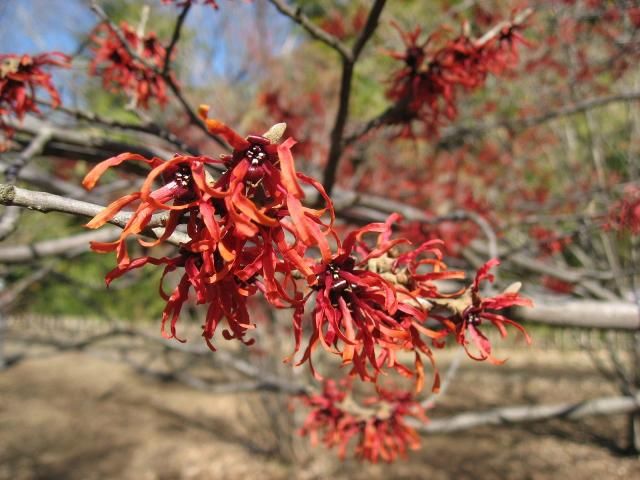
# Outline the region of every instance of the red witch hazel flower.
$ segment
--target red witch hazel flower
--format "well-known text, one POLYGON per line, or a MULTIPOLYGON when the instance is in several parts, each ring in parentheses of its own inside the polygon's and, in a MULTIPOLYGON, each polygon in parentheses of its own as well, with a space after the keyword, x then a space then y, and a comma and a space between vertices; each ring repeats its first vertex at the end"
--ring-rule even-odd
POLYGON ((105 24, 98 26, 91 36, 94 47, 95 56, 89 66, 89 74, 101 76, 104 87, 116 92, 121 91, 128 95, 135 104, 148 109, 149 99, 155 98, 161 106, 167 104, 167 98, 165 80, 153 69, 161 69, 164 64, 167 52, 153 32, 143 37, 139 37, 135 30, 125 22, 121 22, 120 29, 128 45, 123 45, 118 36, 111 27, 105 24), (130 54, 129 50, 136 53, 147 64, 144 64, 130 54))
POLYGON ((488 322, 497 328, 503 339, 508 334, 504 325, 510 325, 522 332, 528 344, 532 343, 530 337, 520 324, 496 312, 514 306, 520 306, 533 307, 532 300, 520 296, 519 291, 521 284, 517 282, 508 287, 503 293, 490 297, 483 297, 480 293, 480 282, 485 279, 493 282, 494 276, 488 271, 500 263, 497 259, 491 259, 479 269, 471 286, 464 291, 462 295, 450 299, 430 300, 438 305, 446 306, 454 315, 448 318, 437 317, 455 336, 457 343, 463 346, 470 358, 481 361, 488 360, 497 365, 505 362, 492 356, 492 345, 489 340, 480 329, 482 324, 488 322), (469 348, 468 334, 478 353, 473 353, 469 348))
POLYGON ((538 247, 542 256, 550 256, 562 252, 565 248, 565 247, 571 243, 571 236, 562 236, 553 231, 537 225, 530 227, 529 234, 537 241, 538 247))
MULTIPOLYGON (((446 267, 439 259, 441 255, 434 242, 428 242, 409 254, 396 256, 395 247, 409 242, 403 239, 390 240, 392 224, 399 220, 399 215, 393 215, 384 223, 370 224, 349 234, 334 256, 317 264, 314 270, 318 281, 312 288, 316 293, 314 310, 311 314, 312 332, 308 345, 299 364, 309 361, 310 367, 316 378, 320 378, 311 362, 311 354, 319 342, 326 350, 341 356, 343 365, 352 365, 351 373, 366 381, 376 382, 379 373, 386 367, 392 369, 409 378, 415 378, 417 391, 421 390, 424 382, 422 355, 427 356, 435 370, 432 390, 439 389, 439 379, 431 350, 421 336, 429 337, 436 346, 442 346, 438 340, 447 335, 446 331, 437 332, 425 327, 427 312, 414 295, 424 290, 433 293, 437 290, 431 281, 446 278, 459 277, 460 273, 443 271, 446 267), (402 352, 414 352, 414 371, 399 361, 398 355, 402 352), (371 249, 362 238, 367 233, 379 233, 377 245, 371 249), (432 272, 418 274, 417 265, 434 267, 432 272), (423 253, 433 254, 436 258, 418 260, 423 253)), ((300 316, 295 327, 297 352, 301 342, 302 325, 300 316)))
POLYGON ((246 305, 247 297, 255 292, 256 287, 228 272, 218 248, 221 237, 221 231, 215 220, 210 196, 198 187, 209 181, 201 165, 219 163, 206 157, 192 157, 176 155, 172 160, 166 162, 158 158, 148 159, 136 154, 127 153, 104 161, 96 166, 86 177, 83 184, 87 189, 93 188, 101 175, 110 167, 117 166, 126 161, 141 161, 150 165, 152 169, 140 190, 116 200, 86 225, 90 228, 98 228, 111 219, 121 210, 131 204, 138 203, 117 241, 109 243, 92 242, 91 246, 94 251, 103 253, 116 251, 118 266, 106 276, 107 284, 127 272, 148 264, 165 266, 163 277, 178 269, 183 269, 184 273, 172 293, 168 295, 161 290, 161 295, 167 303, 163 313, 162 324, 163 337, 180 339, 176 333, 176 326, 182 307, 187 300, 191 288, 195 291, 197 304, 210 303, 202 333, 209 345, 217 326, 225 316, 231 332, 223 332, 225 338, 237 338, 243 341, 244 334, 250 327, 246 305), (177 256, 172 258, 147 256, 130 260, 126 244, 128 237, 142 233, 147 229, 155 213, 170 212, 164 223, 164 232, 157 240, 150 242, 139 240, 144 247, 153 247, 168 239, 176 230, 177 226, 188 214, 187 227, 188 235, 177 256), (163 185, 154 190, 153 183, 157 177, 163 177, 163 185), (171 334, 165 333, 165 324, 170 323, 171 334))
MULTIPOLYGON (((193 289, 197 304, 209 305, 203 334, 209 345, 218 324, 225 317, 229 328, 222 336, 244 340, 244 333, 252 327, 246 307, 247 298, 260 290, 275 307, 285 307, 299 304, 302 296, 297 290, 294 274, 314 278, 310 260, 304 257, 307 248, 317 247, 325 258, 330 256, 326 235, 331 232, 331 226, 324 225, 322 218, 324 211, 304 207, 301 202, 304 196, 299 180, 315 188, 327 201, 328 216, 333 220, 333 209, 320 184, 295 171, 291 149, 295 142, 291 138, 278 145, 285 126, 279 123, 263 136, 242 137, 221 122, 206 119, 209 129, 226 139, 233 148, 233 153, 216 160, 203 156, 198 157, 177 155, 169 161, 127 153, 109 159, 97 165, 84 179, 84 186, 90 190, 106 170, 127 161, 142 161, 152 168, 140 190, 116 200, 86 225, 91 228, 100 227, 128 205, 138 203, 117 241, 110 243, 92 243, 92 249, 101 252, 116 251, 118 266, 106 276, 109 282, 130 270, 149 264, 165 266, 165 275, 178 269, 184 269, 182 277, 171 294, 161 294, 167 303, 163 315, 163 328, 168 321, 172 328, 168 338, 176 337, 176 326, 182 307, 193 289), (168 212, 164 222, 164 231, 157 240, 151 242, 139 241, 143 246, 151 248, 180 233, 175 231, 179 224, 186 223, 186 236, 181 239, 178 255, 172 258, 143 257, 131 260, 127 250, 126 240, 129 236, 144 233, 154 219, 154 214, 168 212), (221 176, 215 181, 206 169, 206 165, 225 169, 221 176), (162 178, 162 186, 154 189, 153 184, 162 178), (292 236, 293 244, 287 241, 292 236)), ((202 106, 201 112, 205 115, 207 108, 202 106)))
POLYGON ((408 123, 414 120, 419 120, 425 125, 426 135, 435 135, 445 119, 453 120, 457 115, 458 89, 474 90, 483 85, 488 73, 499 74, 517 62, 517 44, 528 44, 519 32, 522 23, 531 11, 524 11, 511 23, 487 36, 476 39, 471 38, 465 31, 457 37, 447 41, 439 47, 430 47, 443 36, 443 32, 437 32, 420 43, 421 28, 405 33, 396 25, 405 46, 404 52, 389 52, 393 58, 403 61, 405 65, 391 77, 391 84, 387 92, 387 97, 396 103, 389 118, 390 122, 408 123))
POLYGON ((640 234, 640 187, 632 185, 625 189, 623 198, 612 207, 609 216, 608 222, 605 226, 606 228, 618 231, 627 231, 634 235, 640 234))
POLYGON ((69 67, 70 57, 58 52, 52 52, 34 56, 9 54, 0 54, 0 129, 4 130, 8 135, 12 135, 12 129, 7 126, 3 120, 10 115, 14 115, 20 120, 29 112, 39 113, 35 93, 38 87, 43 89, 50 95, 51 103, 54 108, 60 105, 60 98, 58 92, 52 83, 51 74, 46 72, 43 68, 50 66, 69 67))
POLYGON ((301 401, 311 409, 300 431, 303 436, 309 436, 313 445, 317 444, 319 439, 329 448, 337 447, 339 458, 345 459, 350 441, 355 438, 355 453, 358 458, 375 463, 379 460, 391 463, 399 457, 406 458, 408 450, 417 450, 420 446, 420 438, 417 432, 405 422, 405 417, 410 416, 426 422, 423 406, 413 400, 410 393, 393 391, 378 390, 378 395, 364 400, 361 404, 355 402, 350 394, 351 381, 343 380, 339 384, 332 380, 328 380, 324 383, 322 393, 301 397, 301 401))
POLYGON ((201 106, 200 112, 210 132, 224 138, 233 149, 233 154, 220 157, 226 169, 213 187, 216 192, 224 192, 224 208, 236 231, 237 237, 245 239, 259 237, 273 240, 287 260, 309 280, 313 279, 313 272, 308 261, 302 258, 301 253, 305 247, 317 247, 323 259, 329 259, 331 255, 327 236, 333 235, 332 227, 334 216, 332 203, 321 184, 315 180, 295 170, 291 148, 297 143, 291 138, 278 145, 273 141, 274 137, 281 138, 286 124, 276 124, 266 136, 249 136, 245 139, 221 122, 207 118, 208 106, 201 106), (302 206, 304 195, 300 182, 314 188, 326 203, 326 208, 318 210, 302 206), (285 244, 285 232, 292 234, 297 239, 293 247, 285 244), (330 225, 324 225, 322 218, 326 213, 330 216, 330 225))

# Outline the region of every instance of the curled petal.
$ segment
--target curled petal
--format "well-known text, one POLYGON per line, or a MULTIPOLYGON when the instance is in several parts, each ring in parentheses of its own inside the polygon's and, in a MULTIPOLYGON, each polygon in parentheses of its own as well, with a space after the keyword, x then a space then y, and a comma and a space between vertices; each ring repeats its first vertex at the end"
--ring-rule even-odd
POLYGON ((164 163, 164 161, 158 158, 154 157, 152 159, 148 159, 141 155, 133 153, 125 153, 112 157, 97 164, 85 177, 82 183, 87 190, 93 189, 98 180, 104 173, 108 169, 121 164, 126 161, 140 161, 149 164, 152 168, 156 168, 164 163))

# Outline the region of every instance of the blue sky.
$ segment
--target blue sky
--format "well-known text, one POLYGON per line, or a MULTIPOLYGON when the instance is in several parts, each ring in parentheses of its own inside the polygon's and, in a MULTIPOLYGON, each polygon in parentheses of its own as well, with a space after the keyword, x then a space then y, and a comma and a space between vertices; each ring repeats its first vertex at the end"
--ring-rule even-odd
POLYGON ((95 17, 80 0, 0 0, 0 53, 38 53, 44 51, 58 50, 65 52, 71 52, 77 43, 77 35, 91 27, 95 17))
MULTIPOLYGON (((60 51, 70 54, 77 48, 78 40, 92 28, 96 21, 96 16, 88 9, 88 0, 0 0, 0 53, 25 53, 32 54, 47 51, 60 51)), ((210 45, 209 52, 199 57, 190 51, 191 80, 197 84, 210 73, 222 76, 229 70, 233 70, 233 59, 241 57, 244 52, 243 32, 250 28, 256 16, 257 4, 248 2, 224 2, 218 12, 209 6, 196 5, 191 9, 187 22, 187 27, 195 31, 199 45, 210 45), (233 28, 239 41, 228 41, 234 36, 233 28), (226 35, 223 42, 221 31, 226 35)), ((271 48, 277 50, 283 46, 291 31, 289 23, 269 7, 258 13, 268 15, 269 33, 272 37, 271 48)), ((179 10, 175 6, 165 5, 159 0, 135 0, 141 7, 146 4, 155 9, 177 14, 179 10)), ((139 19, 131 19, 130 23, 134 23, 139 19)))

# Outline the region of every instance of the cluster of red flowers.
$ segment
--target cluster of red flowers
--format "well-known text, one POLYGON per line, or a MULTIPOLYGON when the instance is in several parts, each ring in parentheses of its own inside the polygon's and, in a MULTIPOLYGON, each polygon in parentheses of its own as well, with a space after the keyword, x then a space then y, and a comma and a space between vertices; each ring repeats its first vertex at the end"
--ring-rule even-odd
POLYGON ((92 243, 93 249, 100 252, 116 251, 118 265, 107 277, 108 282, 131 270, 147 264, 164 265, 164 275, 179 268, 185 269, 182 277, 171 294, 162 294, 167 303, 163 315, 163 334, 169 338, 176 338, 176 326, 182 307, 193 288, 197 303, 209 305, 203 334, 209 345, 218 324, 225 317, 230 330, 223 332, 224 337, 244 340, 244 335, 251 326, 247 309, 247 298, 260 290, 275 307, 298 305, 301 300, 294 277, 294 272, 310 280, 314 278, 312 260, 303 256, 308 248, 317 247, 324 258, 329 258, 330 250, 325 230, 331 230, 331 225, 324 225, 322 218, 326 211, 333 222, 333 211, 321 185, 295 170, 290 148, 296 143, 291 138, 278 145, 284 124, 277 125, 263 136, 250 136, 245 139, 220 122, 206 118, 207 107, 201 107, 201 113, 211 132, 224 138, 233 147, 233 153, 218 160, 203 156, 198 157, 178 155, 168 161, 127 153, 101 162, 86 176, 83 185, 90 190, 106 170, 125 161, 142 161, 153 167, 140 191, 117 199, 87 225, 91 228, 100 227, 126 206, 139 202, 117 241, 110 243, 92 243), (127 250, 126 240, 129 236, 144 232, 157 212, 168 212, 164 232, 156 241, 140 243, 149 248, 167 240, 181 223, 186 223, 188 239, 182 242, 177 256, 172 258, 147 256, 131 260, 127 250), (301 202, 304 196, 300 183, 311 186, 327 199, 328 209, 317 210, 303 206, 301 202), (225 171, 216 181, 206 171, 207 166, 222 167, 225 171), (163 179, 161 188, 153 189, 154 182, 159 178, 163 179), (171 334, 164 333, 164 325, 170 323, 171 334), (295 238, 293 243, 288 243, 287 236, 295 238))
MULTIPOLYGON (((640 26, 640 8, 636 2, 613 2, 605 0, 562 0, 570 8, 564 10, 559 9, 551 32, 544 32, 546 44, 550 47, 571 44, 575 46, 575 63, 572 67, 572 77, 584 87, 588 85, 596 88, 596 93, 610 85, 612 78, 618 79, 637 65, 640 48, 636 33, 640 26), (589 39, 587 45, 581 40, 589 39), (601 58, 610 58, 605 63, 601 58)), ((567 73, 566 57, 558 55, 560 48, 549 48, 546 53, 532 62, 531 67, 546 71, 551 67, 564 77, 567 73)))
POLYGON ((44 67, 51 66, 69 67, 70 57, 57 52, 53 52, 32 56, 26 55, 0 54, 0 128, 8 135, 12 135, 12 129, 2 120, 14 114, 18 119, 22 119, 26 113, 31 112, 38 113, 39 111, 35 94, 37 87, 45 90, 51 98, 51 103, 54 108, 60 104, 60 97, 52 82, 51 74, 45 71, 44 67))
POLYGON ((120 32, 128 44, 124 45, 117 33, 109 25, 103 24, 98 26, 91 36, 95 55, 89 66, 89 74, 98 75, 102 78, 103 86, 115 92, 123 92, 127 95, 138 105, 144 108, 148 108, 149 99, 155 99, 162 105, 166 104, 167 98, 165 81, 158 72, 163 67, 166 57, 166 51, 154 33, 150 33, 144 37, 140 37, 133 28, 123 21, 120 25, 120 32))
POLYGON ((337 9, 331 10, 321 22, 320 27, 328 33, 341 40, 345 40, 359 33, 363 28, 366 22, 367 16, 367 9, 361 4, 350 18, 345 18, 345 13, 337 9))
POLYGON ((443 32, 437 32, 420 41, 423 32, 419 27, 412 31, 405 32, 397 27, 406 49, 402 52, 390 52, 393 58, 403 61, 406 65, 393 75, 387 95, 400 109, 403 114, 398 117, 405 122, 419 120, 425 125, 425 135, 436 135, 445 119, 453 120, 457 117, 458 89, 474 90, 483 85, 489 73, 496 75, 500 74, 518 61, 518 44, 529 44, 521 35, 521 25, 513 23, 507 25, 488 38, 475 39, 466 33, 461 33, 458 37, 442 42, 443 32))
MULTIPOLYGON (((353 364, 350 376, 359 375, 361 379, 375 381, 383 366, 393 368, 402 375, 416 378, 416 392, 422 388, 424 373, 420 353, 428 356, 434 368, 433 392, 439 390, 439 380, 431 349, 421 335, 430 340, 433 347, 442 348, 448 335, 464 348, 471 359, 499 364, 504 362, 493 357, 491 344, 481 327, 486 323, 494 326, 504 338, 508 324, 523 332, 528 343, 531 339, 520 325, 497 312, 515 306, 531 306, 531 301, 519 295, 519 284, 514 284, 502 293, 492 296, 481 296, 480 287, 483 280, 494 281, 488 270, 499 264, 497 260, 488 261, 478 272, 472 284, 464 290, 447 295, 438 291, 434 281, 462 277, 462 272, 447 271, 438 248, 440 241, 431 241, 400 255, 395 247, 407 242, 403 239, 391 240, 391 225, 400 219, 394 214, 385 224, 371 224, 350 234, 330 263, 317 266, 318 277, 316 303, 312 316, 312 335, 303 360, 309 359, 311 350, 318 341, 328 350, 341 356, 344 364, 353 364), (399 362, 400 353, 415 351, 415 372, 399 362), (379 232, 379 238, 374 248, 361 240, 366 232, 379 232), (427 317, 441 327, 434 330, 426 327, 427 317), (423 304, 440 311, 427 314, 423 304), (368 362, 373 368, 373 376, 365 369, 368 362)), ((347 391, 350 384, 343 382, 341 390, 330 380, 325 382, 323 394, 303 398, 303 402, 311 409, 302 431, 316 439, 319 431, 324 431, 323 441, 330 447, 338 446, 342 458, 351 438, 358 435, 357 455, 374 462, 379 458, 390 462, 406 452, 407 447, 417 448, 419 442, 415 432, 403 422, 403 416, 424 417, 424 412, 408 392, 392 394, 378 387, 378 397, 364 402, 377 407, 373 411, 361 408, 353 401, 347 391)))
POLYGON ((547 256, 553 255, 562 252, 565 248, 565 247, 571 243, 571 236, 562 236, 553 231, 537 225, 531 227, 529 232, 532 238, 536 240, 539 248, 542 255, 547 256))
POLYGON ((573 293, 575 289, 575 284, 573 283, 567 282, 557 278, 549 275, 546 275, 541 278, 541 284, 547 289, 553 292, 567 295, 573 293))
MULTIPOLYGON (((118 266, 106 277, 109 282, 128 271, 148 264, 165 265, 165 274, 183 267, 184 274, 170 296, 163 293, 166 303, 162 324, 170 323, 170 338, 176 337, 176 322, 192 288, 198 304, 209 304, 203 335, 209 344, 219 322, 225 317, 231 331, 224 336, 242 340, 250 326, 246 298, 260 290, 275 307, 293 307, 295 353, 301 349, 305 303, 315 294, 309 342, 298 365, 308 361, 315 376, 321 378, 312 366, 311 355, 318 343, 352 367, 350 373, 373 383, 385 367, 415 380, 417 391, 421 390, 425 379, 422 355, 434 363, 431 346, 442 347, 444 338, 451 334, 467 348, 467 331, 481 352, 473 358, 492 360, 490 346, 478 328, 484 319, 492 323, 504 333, 504 323, 515 323, 489 311, 529 303, 514 292, 491 298, 481 298, 478 285, 495 263, 486 264, 470 288, 452 295, 441 295, 433 281, 464 277, 462 272, 448 271, 442 259, 439 240, 432 240, 401 253, 400 247, 409 243, 406 239, 392 239, 392 226, 401 220, 396 213, 384 223, 369 224, 348 234, 342 242, 333 228, 333 208, 320 183, 295 171, 291 149, 295 142, 290 138, 278 145, 284 124, 275 125, 266 135, 243 138, 221 122, 206 118, 207 108, 200 109, 210 131, 224 138, 233 149, 232 155, 223 155, 220 160, 178 155, 168 161, 127 153, 99 163, 86 177, 83 184, 90 189, 107 169, 129 160, 147 162, 152 168, 140 191, 116 200, 87 225, 93 229, 102 225, 129 204, 140 202, 116 242, 92 244, 96 252, 116 251, 118 266), (154 242, 140 242, 148 248, 159 244, 174 234, 179 223, 186 223, 188 236, 176 257, 144 257, 131 260, 126 245, 127 237, 144 232, 157 212, 169 211, 164 233, 154 242), (326 208, 319 210, 302 205, 304 195, 300 182, 314 188, 326 201, 326 208), (423 302, 434 302, 448 309, 450 316, 428 314, 429 306, 423 302), (404 365, 397 356, 403 351, 414 354, 413 369, 404 365), (225 172, 214 181, 204 167, 221 166, 225 172), (436 331, 426 327, 427 318, 435 319, 443 327, 436 331), (370 233, 378 234, 375 247, 363 238, 370 233), (296 279, 306 279, 307 294, 300 291, 296 279), (309 258, 308 248, 316 249, 320 258, 309 258), (162 187, 153 190, 154 181, 162 177, 162 187), (338 245, 334 254, 329 241, 338 245)), ((438 390, 438 375, 436 370, 432 390, 438 390)))
POLYGON ((400 457, 405 458, 408 450, 417 450, 420 446, 420 438, 416 431, 406 423, 405 417, 409 416, 426 421, 423 407, 413 400, 410 393, 378 390, 377 396, 365 399, 361 404, 356 403, 350 395, 351 383, 347 379, 339 383, 328 379, 323 385, 323 391, 318 394, 302 397, 302 402, 311 409, 301 429, 301 434, 310 436, 312 444, 317 444, 321 432, 323 444, 330 448, 337 447, 339 458, 345 458, 349 444, 356 437, 356 457, 376 463, 380 459, 390 463, 400 457))
POLYGON ((222 122, 207 118, 208 106, 199 110, 210 132, 225 139, 233 153, 216 158, 178 155, 168 161, 127 153, 105 160, 90 171, 82 184, 90 190, 106 170, 127 161, 141 161, 152 168, 140 190, 115 200, 88 224, 91 229, 100 227, 129 205, 137 204, 117 241, 91 244, 96 252, 116 252, 118 265, 107 276, 107 283, 131 270, 150 264, 164 267, 163 277, 176 270, 183 273, 171 293, 160 292, 166 302, 162 320, 163 336, 178 339, 177 324, 183 306, 193 291, 196 303, 208 306, 202 332, 209 347, 220 323, 225 321, 224 339, 237 339, 248 345, 254 341, 245 337, 252 324, 246 301, 260 291, 275 308, 292 308, 295 354, 301 349, 305 327, 305 305, 314 303, 308 322, 309 340, 298 365, 308 362, 315 378, 322 379, 311 363, 312 352, 318 345, 341 358, 343 365, 350 366, 349 376, 374 383, 379 394, 358 411, 332 381, 325 383, 324 394, 307 397, 304 402, 313 409, 302 431, 314 435, 316 430, 326 430, 324 442, 340 446, 342 456, 351 437, 359 437, 357 455, 368 460, 392 460, 418 445, 416 433, 404 423, 403 416, 422 414, 410 393, 391 393, 381 388, 378 374, 388 369, 413 380, 418 393, 426 380, 423 359, 426 355, 434 370, 432 390, 437 391, 440 385, 432 348, 442 348, 449 336, 465 348, 471 358, 501 363, 492 356, 491 344, 481 329, 484 324, 494 325, 504 337, 506 324, 523 330, 521 326, 496 312, 515 305, 531 305, 530 301, 518 295, 517 285, 496 296, 486 297, 480 294, 480 282, 494 279, 488 271, 499 262, 493 260, 480 269, 470 287, 451 294, 440 293, 435 281, 464 278, 463 272, 449 271, 442 259, 441 240, 430 240, 411 249, 406 238, 393 238, 393 227, 402 221, 396 213, 382 223, 371 223, 348 234, 341 241, 334 227, 333 205, 319 183, 295 170, 291 149, 296 142, 290 138, 280 143, 285 124, 277 124, 264 134, 242 137, 222 122), (182 234, 176 256, 130 258, 126 240, 158 224, 157 213, 163 213, 164 230, 156 241, 139 241, 144 247, 153 247, 182 234), (326 202, 323 210, 303 206, 303 184, 312 189, 326 202), (215 180, 206 167, 216 168, 222 172, 215 180), (402 363, 408 353, 413 359, 410 366, 402 363), (373 233, 377 237, 375 243, 366 238, 373 233), (186 223, 186 235, 177 227, 186 223))
POLYGON ((626 231, 634 235, 640 234, 640 187, 633 185, 626 188, 622 199, 611 208, 608 221, 605 227, 617 231, 626 231))

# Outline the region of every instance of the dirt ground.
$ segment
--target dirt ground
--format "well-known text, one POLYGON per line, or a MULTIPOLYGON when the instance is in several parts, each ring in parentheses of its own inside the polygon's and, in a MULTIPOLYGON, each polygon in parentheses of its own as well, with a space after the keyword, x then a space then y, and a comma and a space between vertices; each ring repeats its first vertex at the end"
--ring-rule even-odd
MULTIPOLYGON (((461 433, 423 437, 423 448, 393 465, 367 465, 355 461, 339 462, 334 453, 321 447, 309 448, 307 440, 282 428, 274 430, 274 409, 261 409, 273 394, 214 395, 190 390, 184 386, 156 381, 136 374, 128 366, 92 357, 83 353, 63 353, 50 358, 25 361, 0 373, 0 479, 227 479, 255 478, 266 479, 374 479, 378 478, 395 479, 623 479, 640 478, 640 460, 624 455, 625 417, 590 418, 580 423, 558 421, 502 428, 481 428, 461 433)), ((597 374, 583 353, 554 353, 531 350, 523 353, 510 353, 510 361, 499 367, 465 361, 433 417, 512 404, 576 401, 617 392, 597 374)), ((282 407, 279 412, 283 418, 291 415, 282 407)))

